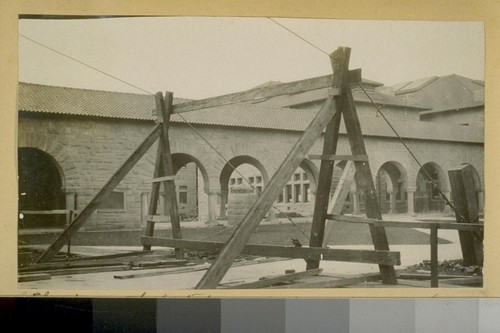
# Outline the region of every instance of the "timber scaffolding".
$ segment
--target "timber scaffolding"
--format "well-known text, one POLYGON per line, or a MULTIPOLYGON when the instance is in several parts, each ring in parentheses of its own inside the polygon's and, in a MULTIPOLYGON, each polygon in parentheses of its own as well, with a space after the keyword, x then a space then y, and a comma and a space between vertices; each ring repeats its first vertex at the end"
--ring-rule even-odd
MULTIPOLYGON (((167 91, 164 97, 161 91, 155 95, 157 117, 157 124, 149 135, 100 190, 35 262, 22 272, 29 273, 40 271, 45 267, 69 268, 80 267, 76 261, 52 260, 72 237, 155 142, 159 139, 145 234, 141 239, 143 253, 129 253, 136 256, 136 261, 151 260, 145 254, 151 253, 152 245, 175 248, 176 260, 163 263, 168 266, 186 264, 183 251, 187 249, 218 252, 217 256, 195 288, 200 289, 225 288, 219 283, 240 254, 285 258, 303 258, 306 262, 306 271, 263 278, 258 281, 236 285, 231 288, 315 288, 352 286, 360 283, 381 281, 383 285, 396 285, 403 276, 397 274, 394 267, 401 264, 399 252, 390 251, 385 228, 430 228, 431 266, 430 287, 438 287, 438 229, 458 229, 464 258, 469 264, 482 264, 482 242, 483 224, 479 223, 477 203, 472 197, 473 186, 467 183, 467 168, 449 171, 455 202, 459 208, 455 210, 457 223, 382 221, 365 145, 350 86, 361 82, 361 69, 349 70, 350 48, 341 47, 330 55, 333 76, 327 76, 320 80, 306 80, 253 89, 248 91, 173 105, 173 93, 167 91), (329 96, 267 185, 225 243, 182 239, 182 233, 175 189, 175 178, 169 140, 170 115, 223 105, 250 101, 329 87, 329 96), (323 151, 321 155, 307 155, 311 159, 321 160, 309 243, 309 247, 295 247, 247 244, 250 237, 278 197, 284 187, 316 141, 324 131, 323 151), (326 245, 332 231, 331 226, 334 221, 368 224, 374 250, 330 249, 326 245), (321 274, 320 260, 325 260, 377 264, 380 273, 340 278, 321 274), (358 218, 340 215, 354 176, 358 187, 366 201, 366 218, 358 218), (343 117, 352 155, 336 155, 340 124, 343 117), (330 198, 334 161, 347 160, 346 166, 334 193, 330 198), (170 222, 173 238, 154 237, 155 223, 170 222), (163 184, 169 216, 156 215, 160 188, 163 184)), ((108 256, 95 258, 91 262, 113 260, 108 256)))

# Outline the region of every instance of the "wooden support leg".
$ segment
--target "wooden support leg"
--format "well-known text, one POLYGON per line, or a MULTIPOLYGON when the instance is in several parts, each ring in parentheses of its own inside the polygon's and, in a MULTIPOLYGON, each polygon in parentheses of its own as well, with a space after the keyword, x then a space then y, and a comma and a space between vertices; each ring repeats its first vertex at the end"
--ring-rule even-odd
MULTIPOLYGON (((345 125, 351 148, 353 154, 358 155, 367 155, 363 139, 359 120, 356 112, 351 90, 346 89, 344 102, 347 104, 342 109, 345 125)), ((364 194, 366 199, 365 207, 367 218, 382 219, 379 209, 377 197, 369 162, 361 162, 355 161, 356 172, 356 176, 358 187, 364 194)), ((389 250, 389 246, 384 227, 370 225, 370 230, 373 243, 376 250, 389 250)), ((396 274, 393 266, 383 265, 379 265, 383 284, 397 284, 396 274)))
MULTIPOLYGON (((153 182, 152 187, 148 209, 148 215, 152 216, 157 213, 158 202, 160 190, 160 182, 153 182)), ((161 156, 163 149, 163 141, 159 139, 158 144, 155 166, 153 177, 156 178, 163 176, 162 173, 162 160, 161 156)), ((145 236, 152 237, 154 233, 155 222, 148 220, 146 224, 145 236)), ((146 244, 142 247, 145 252, 151 250, 151 245, 146 244)))
MULTIPOLYGON (((315 203, 309 245, 311 247, 321 247, 323 243, 326 216, 330 198, 330 194, 334 165, 334 160, 322 160, 320 167, 317 190, 316 189, 315 203)), ((339 111, 327 126, 324 139, 323 155, 335 154, 337 146, 341 115, 339 111)), ((308 260, 306 268, 307 270, 319 268, 319 260, 308 260)))
POLYGON ((430 230, 430 238, 431 260, 431 287, 433 288, 437 288, 438 286, 438 279, 439 281, 438 274, 438 229, 437 225, 433 225, 430 230))
MULTIPOLYGON (((479 223, 479 207, 474 184, 472 166, 468 165, 464 165, 459 168, 448 170, 453 197, 453 201, 456 209, 456 218, 459 223, 479 223)), ((464 261, 464 265, 468 266, 477 265, 479 266, 483 264, 482 234, 476 234, 470 231, 459 231, 460 242, 464 261)))
MULTIPOLYGON (((156 94, 157 109, 159 109, 162 120, 162 132, 159 139, 162 141, 162 152, 161 152, 163 172, 163 176, 173 176, 175 175, 173 167, 169 141, 168 130, 171 116, 173 108, 172 104, 173 100, 173 93, 167 92, 164 100, 161 93, 156 94)), ((166 206, 168 207, 172 229, 172 234, 175 239, 182 239, 180 223, 180 218, 177 201, 177 197, 174 180, 173 179, 168 181, 163 181, 166 200, 166 206)), ((182 249, 176 247, 176 259, 183 259, 184 255, 182 249)))
POLYGON ((110 195, 113 190, 136 164, 160 136, 161 126, 157 125, 145 140, 131 155, 115 173, 105 185, 87 205, 73 221, 61 234, 38 259, 37 263, 45 262, 53 258, 61 249, 64 246, 74 233, 78 231, 91 215, 96 210, 100 207, 101 203, 110 195))

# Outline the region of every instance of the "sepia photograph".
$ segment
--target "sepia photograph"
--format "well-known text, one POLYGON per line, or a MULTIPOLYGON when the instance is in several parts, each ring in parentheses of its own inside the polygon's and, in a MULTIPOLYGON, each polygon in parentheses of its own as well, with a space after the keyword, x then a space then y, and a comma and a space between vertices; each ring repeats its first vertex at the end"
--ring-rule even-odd
POLYGON ((486 202, 485 191, 485 37, 483 21, 363 20, 262 17, 142 16, 88 16, 20 15, 18 22, 17 148, 17 288, 33 292, 75 290, 121 291, 144 290, 255 290, 420 288, 483 288, 484 257, 490 255, 483 247, 486 202))

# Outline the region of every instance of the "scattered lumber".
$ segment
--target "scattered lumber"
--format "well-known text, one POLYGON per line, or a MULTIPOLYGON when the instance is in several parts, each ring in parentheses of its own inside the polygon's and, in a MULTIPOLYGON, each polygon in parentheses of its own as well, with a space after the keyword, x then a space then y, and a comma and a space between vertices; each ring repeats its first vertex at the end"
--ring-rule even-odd
POLYGON ((329 276, 320 275, 311 279, 303 280, 304 281, 299 280, 294 284, 273 287, 273 288, 286 289, 293 289, 316 288, 336 288, 345 287, 358 284, 369 282, 377 282, 381 280, 381 276, 380 273, 375 273, 371 274, 364 274, 346 278, 341 278, 329 276))
POLYGON ((47 280, 51 279, 51 275, 50 274, 42 273, 37 273, 35 274, 23 274, 18 276, 18 282, 25 282, 34 281, 47 280))
POLYGON ((309 276, 313 276, 318 275, 322 272, 322 269, 314 269, 308 270, 302 272, 285 274, 283 275, 272 276, 264 277, 256 281, 234 285, 230 287, 227 287, 227 289, 253 289, 260 288, 269 287, 273 285, 282 283, 309 276))
POLYGON ((208 269, 209 264, 201 264, 203 265, 198 265, 191 267, 186 267, 174 269, 170 268, 168 270, 158 271, 143 273, 137 273, 121 275, 114 275, 114 279, 127 279, 147 277, 158 276, 163 275, 176 274, 194 272, 208 269))

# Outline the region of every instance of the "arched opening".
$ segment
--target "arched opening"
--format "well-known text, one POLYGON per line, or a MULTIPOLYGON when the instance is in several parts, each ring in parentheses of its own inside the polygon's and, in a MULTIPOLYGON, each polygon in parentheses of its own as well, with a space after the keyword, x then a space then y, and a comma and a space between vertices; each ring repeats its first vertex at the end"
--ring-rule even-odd
POLYGON ((379 208, 381 213, 405 213, 408 209, 406 189, 407 183, 407 178, 406 171, 400 163, 393 161, 384 163, 379 169, 375 181, 375 185, 379 202, 379 208))
POLYGON ((219 178, 221 191, 220 202, 220 219, 227 219, 227 205, 231 195, 230 190, 231 186, 244 185, 252 187, 256 193, 261 193, 265 185, 269 180, 268 174, 263 165, 256 158, 246 155, 242 155, 233 158, 226 163, 222 170, 219 178))
POLYGON ((59 214, 30 214, 29 211, 45 211, 65 209, 65 195, 63 189, 63 176, 60 168, 52 157, 46 153, 36 148, 18 148, 18 177, 19 212, 28 211, 20 215, 19 222, 19 228, 31 228, 60 227, 64 225, 66 221, 66 216, 59 214))
POLYGON ((287 215, 291 217, 296 216, 311 216, 314 209, 314 199, 315 197, 318 172, 317 168, 310 160, 304 159, 297 168, 288 182, 283 189, 275 203, 275 207, 279 210, 278 216, 287 215))
MULTIPOLYGON (((178 177, 175 182, 176 186, 177 200, 180 218, 184 222, 190 222, 205 219, 209 216, 208 198, 203 189, 208 187, 208 178, 206 170, 200 161, 196 158, 190 155, 182 153, 174 153, 172 156, 173 171, 178 177)), ((168 213, 166 209, 164 213, 168 213)))
POLYGON ((443 191, 443 185, 446 184, 445 176, 443 171, 436 163, 430 162, 425 164, 420 169, 417 175, 415 196, 414 201, 415 213, 442 212, 444 209, 444 202, 441 195, 440 190, 443 191))

